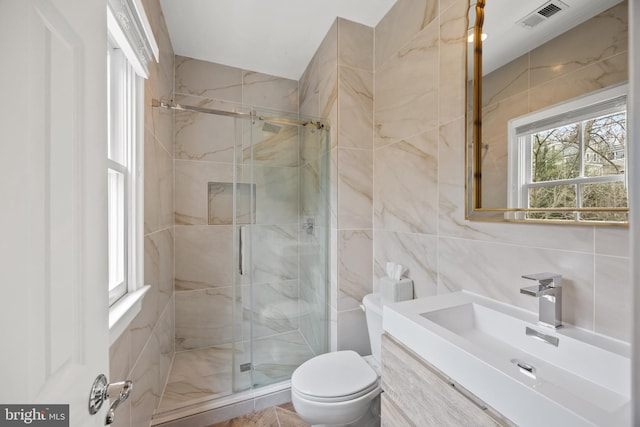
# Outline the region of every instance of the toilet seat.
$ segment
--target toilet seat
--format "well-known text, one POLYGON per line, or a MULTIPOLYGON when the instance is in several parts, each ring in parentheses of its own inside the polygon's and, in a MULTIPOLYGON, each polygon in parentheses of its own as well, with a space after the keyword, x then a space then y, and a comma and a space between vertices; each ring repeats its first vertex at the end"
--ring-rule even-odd
POLYGON ((341 402, 356 399, 369 393, 379 387, 378 375, 360 355, 353 351, 348 350, 323 354, 307 361, 297 368, 292 377, 292 392, 297 394, 304 399, 317 402, 341 402))

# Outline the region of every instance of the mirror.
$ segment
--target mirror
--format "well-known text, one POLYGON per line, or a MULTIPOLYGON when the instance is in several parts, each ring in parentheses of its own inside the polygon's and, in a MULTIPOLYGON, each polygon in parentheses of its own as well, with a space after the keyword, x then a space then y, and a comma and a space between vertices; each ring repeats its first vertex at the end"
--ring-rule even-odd
POLYGON ((626 86, 628 78, 628 0, 469 0, 467 65, 466 217, 473 220, 627 225, 626 86))

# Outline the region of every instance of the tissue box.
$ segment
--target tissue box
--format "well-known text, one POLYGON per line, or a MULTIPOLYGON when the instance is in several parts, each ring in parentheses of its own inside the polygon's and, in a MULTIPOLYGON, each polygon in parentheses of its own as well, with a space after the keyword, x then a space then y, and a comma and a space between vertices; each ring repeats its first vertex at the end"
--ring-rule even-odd
POLYGON ((388 303, 404 301, 413 299, 413 281, 408 278, 403 278, 399 280, 395 280, 385 276, 385 277, 380 278, 379 289, 383 303, 388 303))

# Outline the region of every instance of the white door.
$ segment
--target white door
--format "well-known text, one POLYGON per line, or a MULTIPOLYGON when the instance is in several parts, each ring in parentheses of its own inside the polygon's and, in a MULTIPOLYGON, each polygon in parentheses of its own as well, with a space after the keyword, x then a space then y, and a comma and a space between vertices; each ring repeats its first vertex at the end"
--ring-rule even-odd
POLYGON ((104 426, 107 404, 93 417, 87 408, 91 385, 99 373, 108 374, 108 326, 106 231, 106 3, 99 0, 0 0, 0 204, 0 404, 69 404, 71 426, 104 426))

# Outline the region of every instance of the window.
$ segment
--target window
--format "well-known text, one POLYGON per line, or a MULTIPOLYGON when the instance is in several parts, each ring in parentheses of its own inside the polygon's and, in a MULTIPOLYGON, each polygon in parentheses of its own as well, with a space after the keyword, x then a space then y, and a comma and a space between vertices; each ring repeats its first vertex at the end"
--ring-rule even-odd
POLYGON ((143 146, 144 88, 143 79, 148 77, 148 64, 159 58, 159 50, 140 0, 107 0, 107 19, 108 35, 107 60, 108 92, 107 96, 108 110, 107 188, 108 252, 109 331, 111 344, 122 334, 141 309, 144 296, 151 286, 143 284, 143 146))
POLYGON ((107 60, 108 70, 108 160, 107 164, 108 184, 108 245, 109 299, 111 305, 134 287, 138 268, 137 250, 140 231, 136 220, 139 207, 137 194, 138 166, 139 141, 137 131, 139 79, 122 51, 113 40, 109 41, 107 60))
POLYGON ((112 307, 126 295, 140 289, 143 284, 143 231, 142 227, 143 191, 142 171, 143 161, 143 133, 144 91, 143 78, 148 78, 147 65, 153 56, 157 57, 157 48, 141 5, 137 0, 110 1, 107 8, 108 42, 107 50, 108 106, 107 194, 108 244, 108 280, 109 302, 112 307))
MULTIPOLYGON (((509 121, 509 207, 550 209, 557 208, 627 208, 626 158, 626 85, 603 90, 509 121)), ((626 213, 596 212, 539 212, 518 213, 519 219, 554 220, 613 221, 626 219, 626 213)))

